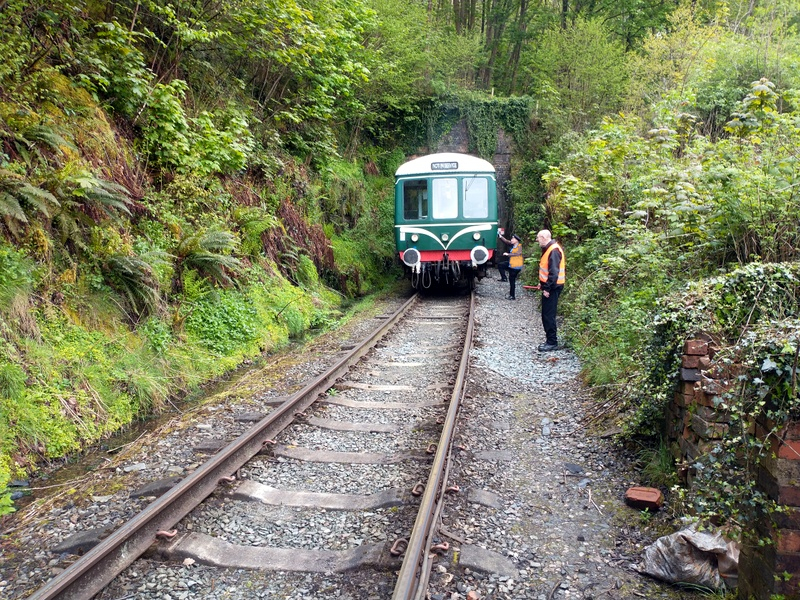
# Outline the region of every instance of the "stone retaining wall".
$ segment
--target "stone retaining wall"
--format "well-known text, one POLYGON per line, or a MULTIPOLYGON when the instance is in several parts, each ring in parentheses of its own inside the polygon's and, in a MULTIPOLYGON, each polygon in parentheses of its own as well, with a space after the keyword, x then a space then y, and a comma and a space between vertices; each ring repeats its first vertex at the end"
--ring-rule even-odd
MULTIPOLYGON (((739 567, 739 598, 743 600, 767 600, 776 595, 782 595, 785 600, 800 600, 800 423, 778 425, 762 416, 751 433, 769 441, 771 452, 758 468, 756 476, 759 488, 779 504, 787 507, 785 512, 774 515, 771 523, 761 523, 757 529, 762 538, 773 538, 774 544, 760 547, 745 546, 741 548, 739 567)), ((694 474, 691 466, 700 455, 708 451, 727 431, 730 421, 727 411, 719 408, 721 395, 729 388, 730 382, 715 372, 713 358, 719 347, 710 336, 699 335, 685 343, 680 372, 680 384, 668 409, 666 434, 680 467, 681 474, 687 485, 691 485, 694 474)))

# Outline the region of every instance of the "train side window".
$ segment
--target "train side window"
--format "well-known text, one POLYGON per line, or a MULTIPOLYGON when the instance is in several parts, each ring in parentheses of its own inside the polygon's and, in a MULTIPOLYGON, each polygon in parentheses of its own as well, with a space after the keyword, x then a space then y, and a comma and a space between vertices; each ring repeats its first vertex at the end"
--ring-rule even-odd
POLYGON ((453 219, 458 217, 458 187, 456 178, 443 178, 432 180, 432 217, 435 219, 453 219))
POLYGON ((463 179, 463 196, 464 200, 463 213, 464 218, 483 219, 488 218, 488 182, 486 178, 471 177, 463 179))
POLYGON ((428 215, 428 185, 427 180, 410 180, 404 182, 403 191, 404 206, 403 215, 405 220, 414 220, 427 219, 428 215))

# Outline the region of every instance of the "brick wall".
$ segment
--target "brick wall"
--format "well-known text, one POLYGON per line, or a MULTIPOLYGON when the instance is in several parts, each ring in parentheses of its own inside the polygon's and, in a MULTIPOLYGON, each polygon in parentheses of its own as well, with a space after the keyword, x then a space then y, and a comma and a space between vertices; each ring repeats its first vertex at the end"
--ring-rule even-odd
POLYGON ((690 485, 694 473, 689 466, 702 454, 709 450, 715 440, 720 439, 727 430, 729 419, 726 411, 716 409, 720 402, 719 396, 725 391, 725 384, 708 376, 718 346, 710 336, 698 336, 685 343, 680 371, 680 384, 669 407, 667 418, 667 437, 672 443, 684 479, 690 485))
MULTIPOLYGON (((773 544, 760 547, 745 546, 741 548, 739 567, 739 598, 743 600, 768 600, 775 595, 782 595, 787 600, 800 600, 800 423, 778 424, 761 417, 751 433, 769 441, 770 453, 758 468, 756 475, 759 488, 780 504, 787 507, 786 512, 775 514, 772 521, 759 524, 758 531, 761 537, 772 538, 773 544)), ((729 418, 726 412, 720 409, 720 396, 729 388, 730 382, 715 368, 714 357, 720 346, 709 336, 701 334, 684 343, 679 386, 668 408, 666 433, 680 465, 681 473, 687 485, 691 485, 694 474, 691 465, 697 457, 710 449, 729 427, 729 418)))

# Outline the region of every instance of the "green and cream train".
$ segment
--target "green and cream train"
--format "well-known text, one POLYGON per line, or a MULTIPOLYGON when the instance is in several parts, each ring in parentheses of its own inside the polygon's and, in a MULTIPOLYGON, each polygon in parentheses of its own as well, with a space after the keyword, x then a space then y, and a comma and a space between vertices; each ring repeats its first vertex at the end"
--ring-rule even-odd
POLYGON ((415 158, 401 165, 395 173, 395 239, 397 254, 415 288, 427 288, 434 284, 451 285, 464 281, 474 286, 475 279, 485 277, 487 266, 493 263, 497 234, 497 190, 495 168, 487 161, 470 155, 455 153, 438 153, 415 158))

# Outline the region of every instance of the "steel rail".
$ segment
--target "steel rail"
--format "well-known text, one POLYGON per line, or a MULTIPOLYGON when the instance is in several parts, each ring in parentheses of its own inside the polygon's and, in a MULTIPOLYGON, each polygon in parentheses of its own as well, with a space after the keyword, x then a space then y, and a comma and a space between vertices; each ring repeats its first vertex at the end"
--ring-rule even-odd
POLYGON ((177 485, 154 501, 129 521, 30 596, 29 600, 89 600, 148 549, 156 539, 158 532, 170 529, 214 491, 220 481, 234 473, 261 450, 267 443, 295 419, 295 413, 303 411, 340 378, 384 336, 417 300, 418 296, 414 295, 367 338, 329 369, 290 397, 258 423, 229 444, 177 485))
POLYGON ((429 552, 436 529, 443 503, 449 469, 451 445, 465 385, 474 328, 475 291, 470 295, 469 314, 461 358, 446 417, 433 463, 421 501, 419 511, 406 549, 404 558, 392 596, 392 600, 408 600, 424 598, 430 574, 429 552))

